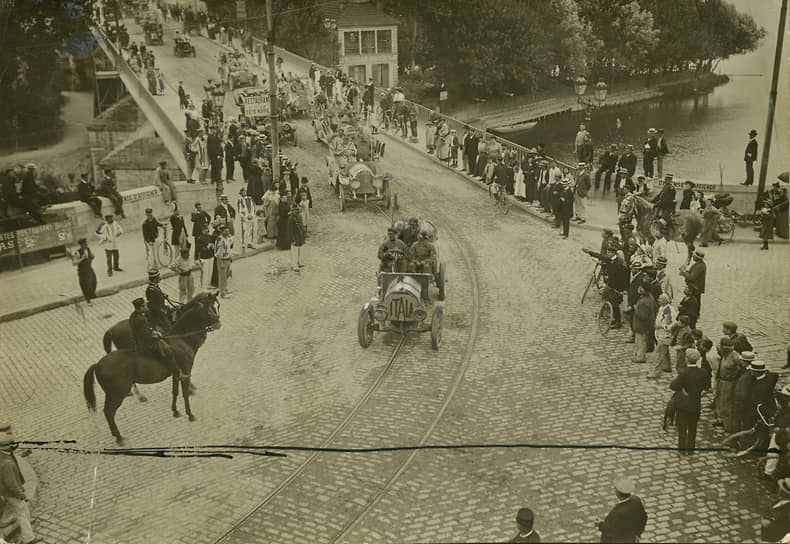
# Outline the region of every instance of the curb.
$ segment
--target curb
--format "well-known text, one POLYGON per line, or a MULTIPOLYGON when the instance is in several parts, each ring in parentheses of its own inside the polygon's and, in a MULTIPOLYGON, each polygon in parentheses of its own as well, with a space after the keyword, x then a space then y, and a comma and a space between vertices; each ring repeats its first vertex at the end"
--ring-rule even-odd
MULTIPOLYGON (((0 315, 0 323, 12 321, 27 317, 84 300, 83 294, 76 296, 65 297, 59 300, 38 305, 31 308, 16 311, 0 315)), ((110 296, 118 293, 124 290, 143 285, 148 283, 147 277, 127 281, 118 285, 97 290, 96 294, 96 298, 110 296)), ((238 261, 274 249, 274 244, 267 242, 264 246, 252 250, 245 248, 245 253, 237 257, 238 261)), ((176 276, 176 273, 168 269, 162 269, 161 274, 161 279, 165 279, 176 276)))
MULTIPOLYGON (((457 170, 449 166, 435 156, 424 151, 407 142, 380 129, 376 134, 385 136, 389 139, 406 147, 450 171, 482 189, 488 192, 488 186, 483 182, 467 174, 463 171, 457 170)), ((547 223, 552 222, 551 215, 542 213, 528 205, 519 201, 511 197, 511 202, 514 207, 517 207, 528 214, 547 223)), ((605 228, 618 229, 616 222, 609 226, 605 226, 589 223, 573 224, 571 228, 599 232, 605 228)), ((754 244, 763 244, 762 240, 758 238, 744 238, 735 236, 732 240, 728 240, 729 243, 754 244)), ((769 245, 787 245, 790 241, 784 239, 774 240, 769 241, 769 245)))

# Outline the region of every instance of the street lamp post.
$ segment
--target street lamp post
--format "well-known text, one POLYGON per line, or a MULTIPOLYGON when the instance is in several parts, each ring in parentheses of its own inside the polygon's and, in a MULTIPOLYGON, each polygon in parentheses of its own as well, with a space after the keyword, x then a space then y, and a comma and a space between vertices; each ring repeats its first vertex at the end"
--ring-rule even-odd
POLYGON ((601 79, 594 85, 594 99, 585 99, 584 96, 588 87, 588 83, 585 77, 579 76, 574 81, 574 91, 577 97, 577 103, 586 107, 585 120, 589 124, 593 110, 602 108, 606 100, 608 92, 608 86, 601 79))

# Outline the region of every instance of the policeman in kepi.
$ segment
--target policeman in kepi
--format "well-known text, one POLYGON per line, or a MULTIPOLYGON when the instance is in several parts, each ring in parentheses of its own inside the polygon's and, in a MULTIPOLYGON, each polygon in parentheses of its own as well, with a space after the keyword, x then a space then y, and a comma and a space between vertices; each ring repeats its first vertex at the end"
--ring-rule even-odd
POLYGON ((148 308, 152 325, 162 332, 168 330, 172 324, 171 317, 171 310, 174 305, 172 301, 167 295, 163 293, 159 285, 160 278, 160 274, 158 270, 149 270, 149 283, 146 289, 145 295, 147 300, 148 308))
POLYGON ((378 254, 380 261, 380 266, 379 271, 388 271, 403 272, 405 267, 405 259, 408 248, 406 244, 397 237, 397 230, 391 226, 388 230, 388 239, 379 247, 378 254), (404 253, 399 259, 386 253, 390 250, 399 250, 404 253))
POLYGON ((181 378, 181 372, 177 364, 174 356, 171 350, 158 331, 154 329, 149 319, 145 299, 139 298, 133 301, 134 311, 129 318, 129 322, 133 337, 136 351, 142 354, 152 355, 166 364, 176 379, 181 378))

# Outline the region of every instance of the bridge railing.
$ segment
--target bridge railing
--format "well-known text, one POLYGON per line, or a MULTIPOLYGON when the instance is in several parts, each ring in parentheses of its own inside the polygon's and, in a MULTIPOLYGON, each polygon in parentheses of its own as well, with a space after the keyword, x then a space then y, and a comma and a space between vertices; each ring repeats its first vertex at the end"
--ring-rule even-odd
POLYGON ((131 68, 118 51, 115 45, 104 36, 99 28, 94 27, 93 31, 98 43, 109 57, 116 62, 117 69, 127 90, 151 123, 184 175, 188 175, 187 163, 184 154, 184 138, 182 130, 177 127, 158 100, 151 95, 147 88, 147 82, 143 81, 131 68))

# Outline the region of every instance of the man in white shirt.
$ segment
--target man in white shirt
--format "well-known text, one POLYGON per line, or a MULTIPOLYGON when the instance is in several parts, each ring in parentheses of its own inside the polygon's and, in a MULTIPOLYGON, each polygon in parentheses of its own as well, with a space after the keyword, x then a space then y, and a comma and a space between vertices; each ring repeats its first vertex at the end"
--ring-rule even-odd
POLYGON ((671 330, 677 319, 678 315, 677 309, 671 306, 669 297, 665 294, 661 294, 658 299, 659 308, 655 320, 655 337, 657 341, 656 350, 656 364, 652 372, 647 375, 647 379, 657 379, 660 372, 671 372, 671 358, 670 354, 671 330))
POLYGON ((114 271, 123 271, 119 266, 119 259, 118 238, 123 234, 123 230, 120 224, 114 221, 114 216, 111 214, 105 216, 105 221, 101 223, 97 231, 97 235, 100 240, 100 244, 104 247, 107 265, 107 272, 108 276, 112 276, 114 271))

